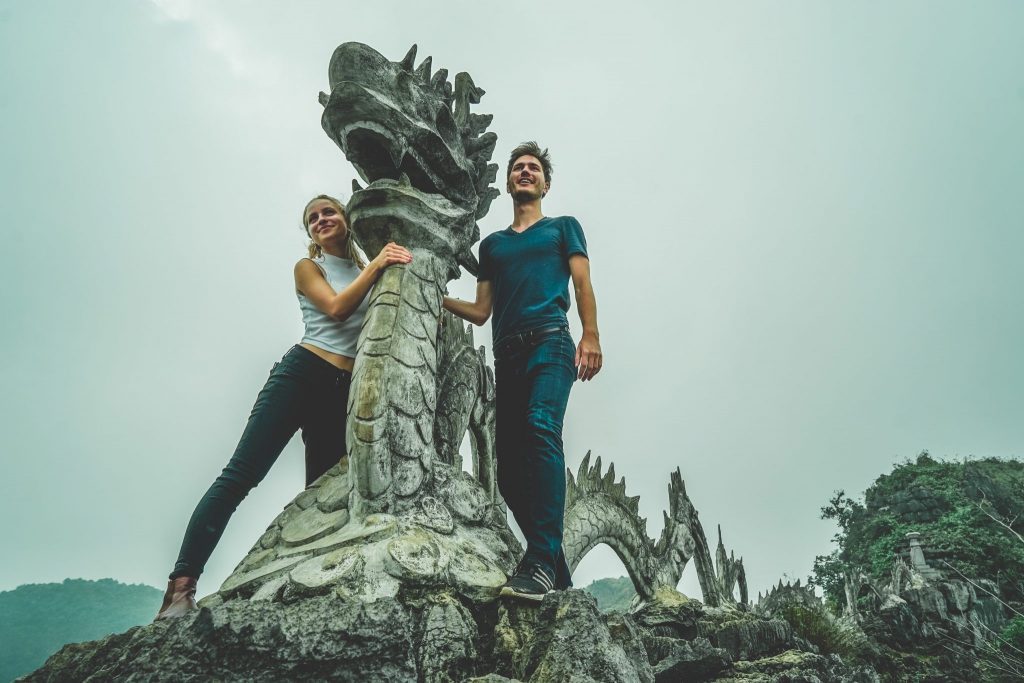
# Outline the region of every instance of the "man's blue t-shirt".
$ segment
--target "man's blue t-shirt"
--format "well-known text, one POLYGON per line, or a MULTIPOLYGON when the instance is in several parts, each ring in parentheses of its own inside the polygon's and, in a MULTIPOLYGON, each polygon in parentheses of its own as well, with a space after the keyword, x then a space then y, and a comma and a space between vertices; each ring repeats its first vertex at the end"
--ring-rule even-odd
POLYGON ((578 221, 570 216, 543 218, 519 234, 510 227, 487 236, 480 244, 478 281, 491 281, 493 290, 493 338, 496 343, 508 335, 566 324, 569 305, 568 282, 570 277, 569 258, 577 253, 587 257, 585 237, 578 221))

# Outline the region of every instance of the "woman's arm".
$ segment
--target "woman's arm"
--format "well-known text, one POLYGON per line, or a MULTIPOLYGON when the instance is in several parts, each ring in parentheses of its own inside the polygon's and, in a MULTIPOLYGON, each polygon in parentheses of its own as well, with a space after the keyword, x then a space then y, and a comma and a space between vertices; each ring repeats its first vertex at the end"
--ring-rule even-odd
POLYGON ((491 282, 488 280, 477 282, 476 301, 469 302, 449 297, 443 297, 443 305, 446 310, 463 319, 476 325, 480 326, 487 322, 492 312, 492 295, 493 291, 491 282))
POLYGON ((403 264, 411 262, 412 256, 408 249, 389 242, 375 259, 369 263, 351 283, 339 292, 335 292, 318 267, 310 259, 302 259, 294 266, 295 287, 314 304, 319 310, 341 321, 345 320, 355 312, 384 268, 393 264, 403 264))

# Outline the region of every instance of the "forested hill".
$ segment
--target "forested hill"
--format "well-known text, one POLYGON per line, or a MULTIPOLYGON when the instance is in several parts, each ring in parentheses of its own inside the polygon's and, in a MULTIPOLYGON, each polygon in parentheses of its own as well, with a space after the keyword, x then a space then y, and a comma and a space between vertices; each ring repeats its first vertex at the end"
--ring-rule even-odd
POLYGON ((874 580, 882 580, 891 573, 894 558, 906 547, 906 533, 920 532, 929 561, 938 569, 949 569, 974 579, 990 579, 998 585, 1002 598, 1016 604, 1024 602, 1024 546, 1017 535, 1024 534, 1024 461, 993 458, 963 461, 936 460, 924 451, 914 461, 897 464, 889 474, 882 475, 866 490, 863 502, 838 491, 822 511, 823 517, 836 520, 840 529, 834 540, 839 548, 829 556, 819 556, 815 562, 814 580, 836 606, 844 604, 842 575, 852 570, 862 572, 874 580))
POLYGON ((0 682, 5 683, 36 669, 52 654, 66 643, 92 640, 152 621, 160 604, 162 593, 155 588, 143 584, 128 585, 109 579, 96 580, 67 579, 60 583, 22 585, 12 591, 0 592, 0 682))
POLYGON ((616 578, 606 578, 597 580, 582 588, 596 598, 599 609, 603 612, 628 612, 636 592, 630 577, 621 576, 616 578))

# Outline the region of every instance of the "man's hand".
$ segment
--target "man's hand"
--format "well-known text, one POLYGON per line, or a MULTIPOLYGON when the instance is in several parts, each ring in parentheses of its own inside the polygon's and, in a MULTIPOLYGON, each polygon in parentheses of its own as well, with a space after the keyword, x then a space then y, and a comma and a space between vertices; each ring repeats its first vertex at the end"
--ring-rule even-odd
POLYGON ((577 347, 574 365, 578 368, 578 380, 587 381, 593 378, 601 369, 603 365, 603 356, 598 337, 591 333, 584 333, 577 347))

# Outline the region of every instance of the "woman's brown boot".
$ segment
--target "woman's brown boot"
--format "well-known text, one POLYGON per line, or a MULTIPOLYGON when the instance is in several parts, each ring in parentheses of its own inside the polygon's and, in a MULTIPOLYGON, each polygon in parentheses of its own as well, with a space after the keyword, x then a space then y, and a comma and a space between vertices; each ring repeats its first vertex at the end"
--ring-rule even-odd
POLYGON ((197 578, 184 576, 169 580, 161 608, 154 620, 170 619, 182 617, 194 610, 198 609, 195 600, 197 578))

